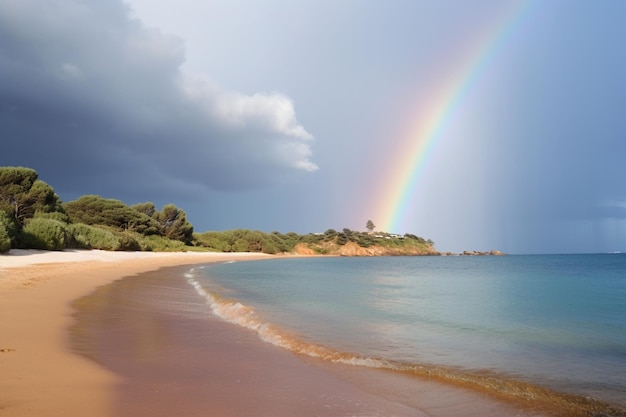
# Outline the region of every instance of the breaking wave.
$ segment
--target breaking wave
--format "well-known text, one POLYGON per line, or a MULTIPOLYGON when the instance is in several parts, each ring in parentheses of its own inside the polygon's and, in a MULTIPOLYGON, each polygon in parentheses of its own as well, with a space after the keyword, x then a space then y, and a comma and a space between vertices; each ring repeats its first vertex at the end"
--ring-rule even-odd
POLYGON ((388 370, 413 376, 433 379, 488 393, 504 399, 553 411, 556 415, 581 416, 592 416, 601 415, 626 417, 626 411, 614 408, 603 402, 593 398, 561 393, 489 371, 464 369, 437 365, 408 363, 380 358, 363 356, 358 354, 342 351, 306 341, 298 335, 284 330, 273 324, 264 320, 253 308, 238 301, 224 297, 216 292, 208 290, 196 280, 192 270, 186 276, 188 282, 205 301, 215 315, 224 320, 255 332, 262 340, 300 355, 304 355, 330 362, 388 370))

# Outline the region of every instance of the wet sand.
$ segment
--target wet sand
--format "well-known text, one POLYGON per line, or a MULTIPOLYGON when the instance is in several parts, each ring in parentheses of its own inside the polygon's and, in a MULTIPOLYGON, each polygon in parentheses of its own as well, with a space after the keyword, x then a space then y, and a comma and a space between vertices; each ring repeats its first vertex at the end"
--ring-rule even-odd
POLYGON ((220 320, 208 313, 202 300, 190 302, 194 292, 180 276, 183 270, 163 270, 145 275, 138 274, 168 266, 196 264, 222 260, 265 258, 243 254, 171 254, 78 252, 44 253, 23 252, 0 256, 0 410, 0 416, 173 416, 327 416, 507 416, 526 417, 548 415, 495 399, 479 393, 432 381, 389 372, 319 362, 310 358, 303 358, 264 342, 251 332, 220 320))
POLYGON ((302 357, 260 340, 256 333, 223 321, 212 314, 204 301, 184 279, 185 268, 168 268, 113 283, 76 302, 78 325, 72 328, 74 347, 123 378, 113 402, 113 413, 118 416, 240 416, 305 417, 360 416, 433 417, 456 416, 512 416, 525 417, 546 415, 523 407, 496 400, 479 393, 431 381, 385 371, 322 362, 308 357, 302 357))

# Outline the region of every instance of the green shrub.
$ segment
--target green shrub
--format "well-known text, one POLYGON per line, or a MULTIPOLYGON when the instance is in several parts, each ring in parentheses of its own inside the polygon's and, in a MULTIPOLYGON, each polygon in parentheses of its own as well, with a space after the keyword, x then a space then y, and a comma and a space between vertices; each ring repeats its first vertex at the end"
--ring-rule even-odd
POLYGON ((145 236, 137 234, 135 237, 139 244, 142 251, 168 252, 169 251, 185 251, 188 247, 183 242, 156 235, 145 236))
POLYGON ((120 246, 115 250, 122 251, 141 251, 141 247, 138 241, 132 236, 128 233, 120 233, 116 234, 119 240, 120 246))
POLYGON ((8 252, 11 248, 11 240, 9 236, 9 234, 5 226, 0 221, 0 253, 3 253, 8 252))
POLYGON ((110 231, 95 227, 80 223, 68 225, 68 230, 72 240, 71 246, 76 248, 87 249, 115 250, 119 250, 120 246, 120 240, 110 231))
POLYGON ((231 244, 232 232, 228 231, 220 232, 210 232, 212 231, 194 235, 197 243, 207 248, 220 252, 231 252, 231 244))
POLYGON ((359 234, 358 237, 357 241, 358 245, 362 247, 367 248, 373 245, 375 242, 373 238, 367 234, 359 234))
POLYGON ((48 250, 62 250, 70 240, 66 224, 57 220, 41 218, 35 218, 29 220, 24 227, 22 233, 22 243, 26 248, 48 250))
POLYGON ((18 246, 19 239, 21 231, 18 224, 12 215, 0 209, 0 229, 3 229, 8 237, 10 243, 10 247, 14 248, 18 246))
POLYGON ((113 250, 120 251, 141 251, 141 247, 138 240, 142 237, 139 233, 131 231, 119 231, 116 227, 101 225, 96 225, 92 227, 105 231, 110 232, 116 239, 119 245, 113 250))
POLYGON ((300 241, 308 244, 312 243, 315 244, 319 243, 323 241, 325 237, 325 235, 321 235, 310 233, 302 237, 300 241))
POLYGON ((195 244, 215 251, 224 252, 260 252, 270 254, 285 252, 291 250, 300 239, 297 234, 295 239, 290 235, 282 235, 276 231, 269 234, 259 231, 255 231, 244 229, 235 229, 237 230, 220 231, 211 231, 200 234, 194 234, 195 244))
POLYGON ((34 213, 34 218, 39 218, 50 219, 60 221, 64 223, 69 223, 70 220, 68 215, 65 213, 57 211, 58 212, 48 212, 38 211, 34 213))

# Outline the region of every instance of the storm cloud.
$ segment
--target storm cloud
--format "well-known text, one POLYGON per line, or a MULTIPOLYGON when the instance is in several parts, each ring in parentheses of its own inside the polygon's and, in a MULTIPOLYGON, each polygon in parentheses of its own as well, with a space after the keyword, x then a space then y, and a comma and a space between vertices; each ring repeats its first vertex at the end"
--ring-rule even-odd
POLYGON ((181 39, 147 26, 135 18, 127 5, 117 0, 86 2, 76 0, 22 1, 0 1, 0 135, 2 146, 0 165, 21 165, 36 168, 53 187, 57 178, 63 178, 63 185, 69 193, 86 189, 105 194, 115 191, 118 195, 134 195, 139 189, 154 194, 190 195, 208 190, 252 189, 293 178, 294 174, 316 171, 311 148, 313 136, 297 122, 293 101, 277 91, 245 94, 220 87, 207 78, 186 73, 181 67, 185 59, 185 47, 181 39))
POLYGON ((164 0, 0 0, 0 165, 32 166, 65 202, 89 193, 130 203, 153 201, 158 207, 171 202, 185 209, 196 230, 248 229, 302 233, 347 228, 360 231, 370 218, 382 232, 409 233, 434 240, 441 251, 498 249, 508 253, 623 252, 626 247, 625 137, 626 63, 623 52, 625 2, 458 0, 421 1, 243 0, 230 1, 164 0), (421 135, 439 121, 431 136, 421 135))

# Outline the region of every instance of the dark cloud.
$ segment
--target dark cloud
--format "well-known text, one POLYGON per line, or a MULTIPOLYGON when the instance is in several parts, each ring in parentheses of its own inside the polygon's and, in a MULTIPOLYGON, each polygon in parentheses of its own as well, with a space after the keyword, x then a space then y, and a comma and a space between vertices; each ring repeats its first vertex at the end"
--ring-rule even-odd
POLYGON ((258 93, 251 96, 224 90, 199 77, 194 78, 180 70, 185 58, 183 41, 144 25, 132 17, 129 8, 119 0, 85 2, 76 0, 50 1, 23 0, 19 2, 0 0, 0 136, 2 143, 0 165, 23 165, 35 168, 53 185, 62 183, 66 192, 135 193, 140 190, 167 194, 190 195, 210 189, 250 189, 279 181, 296 173, 313 171, 318 168, 311 160, 311 135, 297 122, 292 101, 280 93, 258 93))

